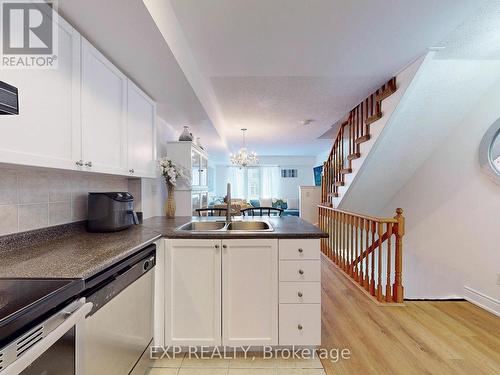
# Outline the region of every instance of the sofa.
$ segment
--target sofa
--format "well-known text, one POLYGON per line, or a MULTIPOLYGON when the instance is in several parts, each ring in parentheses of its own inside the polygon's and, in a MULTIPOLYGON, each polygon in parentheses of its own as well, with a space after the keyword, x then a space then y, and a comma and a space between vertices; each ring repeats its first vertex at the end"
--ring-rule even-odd
POLYGON ((262 198, 260 199, 251 199, 250 204, 254 207, 269 207, 280 208, 284 210, 282 216, 300 216, 300 211, 298 205, 298 198, 290 198, 285 200, 277 198, 272 199, 270 198, 262 198))

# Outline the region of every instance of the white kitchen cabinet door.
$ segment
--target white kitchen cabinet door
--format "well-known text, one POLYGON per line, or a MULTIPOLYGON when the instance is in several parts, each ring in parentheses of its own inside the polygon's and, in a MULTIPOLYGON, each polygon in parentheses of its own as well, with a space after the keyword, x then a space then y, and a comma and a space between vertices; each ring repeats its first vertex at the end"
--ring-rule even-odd
POLYGON ((176 239, 167 241, 165 277, 165 344, 171 346, 175 345, 186 346, 213 346, 221 344, 221 261, 220 240, 206 240, 176 239))
POLYGON ((156 107, 153 101, 133 83, 129 79, 128 84, 127 128, 128 132, 128 145, 127 152, 129 173, 133 176, 142 177, 155 177, 156 173, 156 142, 155 133, 156 107))
POLYGON ((235 239, 222 241, 223 305, 223 345, 235 346, 248 345, 278 345, 278 241, 271 239, 235 239))
POLYGON ((0 80, 19 88, 19 115, 9 115, 0 116, 0 162, 7 163, 67 169, 76 168, 76 162, 81 159, 80 97, 80 34, 61 17, 57 17, 58 47, 58 68, 53 70, 41 69, 5 69, 1 71, 0 80))
POLYGON ((127 137, 126 131, 127 87, 127 77, 86 40, 82 38, 82 142, 84 170, 107 173, 128 174, 126 155, 127 137))

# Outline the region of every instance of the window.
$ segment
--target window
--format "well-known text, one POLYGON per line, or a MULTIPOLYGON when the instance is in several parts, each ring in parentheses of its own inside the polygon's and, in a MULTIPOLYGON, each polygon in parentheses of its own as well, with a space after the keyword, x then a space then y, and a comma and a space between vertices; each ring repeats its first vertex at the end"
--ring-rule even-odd
POLYGON ((228 167, 227 176, 228 177, 227 181, 231 183, 232 187, 232 192, 233 198, 246 199, 273 198, 278 197, 280 189, 279 172, 279 167, 250 167, 244 168, 232 167, 228 167))
POLYGON ((260 170, 257 168, 251 168, 247 169, 247 199, 257 199, 259 198, 260 186, 260 170))
POLYGON ((282 169, 281 172, 281 177, 284 178, 296 178, 298 177, 298 173, 297 169, 282 169))

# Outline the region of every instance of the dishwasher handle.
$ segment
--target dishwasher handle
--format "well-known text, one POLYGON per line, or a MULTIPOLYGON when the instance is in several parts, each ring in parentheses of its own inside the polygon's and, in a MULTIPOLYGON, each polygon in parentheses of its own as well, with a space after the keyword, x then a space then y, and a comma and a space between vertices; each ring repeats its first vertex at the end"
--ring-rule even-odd
POLYGON ((72 312, 64 309, 59 312, 59 313, 67 316, 64 321, 49 333, 44 338, 34 345, 13 362, 0 372, 0 375, 14 375, 18 374, 24 370, 70 330, 76 324, 84 320, 87 314, 91 311, 93 304, 89 302, 85 303, 85 299, 83 297, 79 302, 83 304, 72 312))

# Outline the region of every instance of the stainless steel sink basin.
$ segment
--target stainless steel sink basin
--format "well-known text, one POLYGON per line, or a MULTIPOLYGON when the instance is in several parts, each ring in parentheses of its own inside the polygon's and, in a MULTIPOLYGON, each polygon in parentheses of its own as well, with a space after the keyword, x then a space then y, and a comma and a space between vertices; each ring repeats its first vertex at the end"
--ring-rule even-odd
POLYGON ((178 231, 203 232, 213 231, 224 232, 228 231, 263 232, 269 232, 275 230, 269 223, 264 221, 251 221, 233 221, 228 224, 223 221, 195 221, 189 222, 183 225, 176 229, 178 231))
POLYGON ((205 221, 197 222, 193 221, 185 224, 178 228, 177 230, 186 231, 219 231, 224 229, 226 225, 226 223, 221 221, 205 221))
POLYGON ((228 231, 256 231, 260 232, 265 231, 272 231, 273 229, 269 223, 262 221, 234 221, 229 224, 227 228, 228 231))

